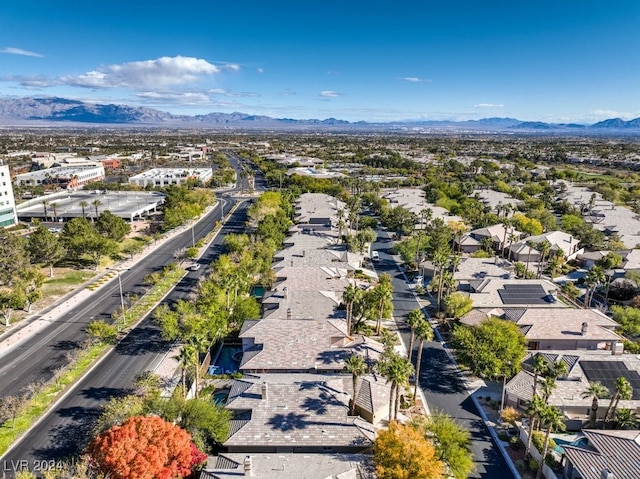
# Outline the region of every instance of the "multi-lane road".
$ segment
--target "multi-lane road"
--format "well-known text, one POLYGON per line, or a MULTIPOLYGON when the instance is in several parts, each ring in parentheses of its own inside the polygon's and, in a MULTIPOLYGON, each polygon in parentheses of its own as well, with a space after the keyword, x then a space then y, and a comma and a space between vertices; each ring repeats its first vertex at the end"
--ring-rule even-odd
MULTIPOLYGON (((431 412, 442 412, 458 420, 471 434, 473 455, 477 471, 469 477, 488 479, 511 479, 513 475, 505 460, 492 440, 489 432, 471 398, 470 394, 454 364, 449 359, 441 343, 434 341, 424 344, 419 383, 431 412)), ((389 253, 389 249, 393 244, 387 232, 382 231, 372 249, 379 251, 380 259, 375 268, 378 273, 387 273, 392 277, 394 293, 393 292, 394 317, 405 344, 409 344, 410 331, 404 319, 409 312, 420 307, 402 272, 398 269, 398 265, 389 253)), ((416 359, 418 344, 416 344, 412 357, 416 359)))
MULTIPOLYGON (((161 339, 159 330, 149 316, 127 335, 107 356, 67 393, 67 395, 0 460, 0 464, 24 464, 18 461, 28 461, 29 467, 50 460, 59 460, 76 454, 82 450, 89 438, 89 434, 102 405, 112 397, 126 394, 132 383, 135 376, 142 372, 153 369, 171 349, 171 345, 161 339)), ((246 219, 247 201, 242 201, 231 215, 201 259, 201 264, 211 264, 220 253, 225 235, 242 232, 246 219)), ((195 288, 200 273, 207 268, 189 272, 170 294, 164 300, 169 302, 184 298, 195 288)))

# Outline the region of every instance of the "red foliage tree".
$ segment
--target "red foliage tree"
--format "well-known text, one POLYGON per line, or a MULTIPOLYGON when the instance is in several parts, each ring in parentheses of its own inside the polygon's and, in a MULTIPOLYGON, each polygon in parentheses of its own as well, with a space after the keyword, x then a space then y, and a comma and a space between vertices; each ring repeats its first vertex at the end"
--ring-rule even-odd
POLYGON ((207 455, 198 449, 195 444, 191 443, 191 450, 192 458, 190 466, 192 470, 193 469, 198 466, 203 465, 207 460, 207 455))
POLYGON ((203 454, 192 444, 190 435, 183 429, 156 416, 137 416, 129 419, 121 425, 113 427, 97 437, 89 444, 87 452, 95 461, 102 472, 115 479, 173 479, 189 475, 196 459, 195 454, 203 454))

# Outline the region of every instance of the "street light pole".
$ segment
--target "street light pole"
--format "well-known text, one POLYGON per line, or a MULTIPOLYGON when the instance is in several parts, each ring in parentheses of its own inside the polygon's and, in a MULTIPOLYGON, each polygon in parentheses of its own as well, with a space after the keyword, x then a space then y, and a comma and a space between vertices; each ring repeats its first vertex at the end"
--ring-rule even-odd
POLYGON ((506 372, 503 377, 503 381, 502 394, 501 401, 500 412, 502 412, 504 408, 505 395, 506 383, 506 372))
POLYGON ((196 246, 195 245, 194 227, 194 222, 192 219, 191 227, 192 243, 192 247, 196 246))

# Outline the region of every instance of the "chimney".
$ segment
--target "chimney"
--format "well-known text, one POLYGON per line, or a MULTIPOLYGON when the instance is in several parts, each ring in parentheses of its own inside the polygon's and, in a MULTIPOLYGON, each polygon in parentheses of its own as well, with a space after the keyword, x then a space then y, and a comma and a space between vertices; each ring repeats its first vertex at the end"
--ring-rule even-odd
POLYGON ((287 319, 292 319, 292 311, 291 307, 288 307, 287 310, 287 319))
POLYGON ((303 250, 302 253, 302 257, 305 257, 306 255, 306 250, 303 250))
POLYGON ((244 460, 244 475, 247 476, 253 476, 252 465, 252 460, 251 456, 247 455, 244 460))
POLYGON ((261 386, 261 398, 266 400, 268 395, 268 386, 266 382, 263 382, 261 386))
POLYGON ((587 334, 588 324, 587 322, 583 322, 582 325, 581 331, 581 335, 584 336, 587 334))
POLYGON ((286 287, 283 287, 283 295, 284 299, 288 299, 288 287, 284 286, 286 287))

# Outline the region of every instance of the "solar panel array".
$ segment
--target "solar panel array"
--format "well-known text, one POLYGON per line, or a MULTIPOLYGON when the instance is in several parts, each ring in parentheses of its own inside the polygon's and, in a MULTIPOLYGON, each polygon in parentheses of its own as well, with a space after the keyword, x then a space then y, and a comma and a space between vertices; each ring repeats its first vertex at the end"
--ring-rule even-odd
POLYGON ((547 294, 543 287, 539 284, 506 284, 503 289, 497 290, 500 296, 503 304, 547 304, 550 302, 547 294))
POLYGON ((615 380, 619 377, 625 377, 629 382, 633 389, 633 395, 632 399, 636 400, 640 400, 640 374, 634 370, 629 370, 623 361, 580 361, 579 363, 589 381, 592 382, 598 381, 609 389, 611 394, 615 394, 615 380))

